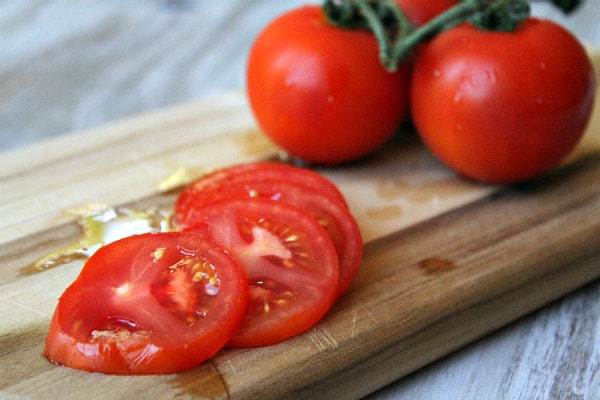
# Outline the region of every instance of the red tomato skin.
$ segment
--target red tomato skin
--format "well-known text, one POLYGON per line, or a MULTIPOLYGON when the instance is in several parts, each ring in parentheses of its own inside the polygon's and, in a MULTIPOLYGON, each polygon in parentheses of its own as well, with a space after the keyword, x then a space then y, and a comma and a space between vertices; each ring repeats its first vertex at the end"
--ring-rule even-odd
POLYGON ((396 2, 402 9, 409 20, 417 26, 420 26, 428 22, 437 16, 458 3, 458 0, 396 0, 396 2))
POLYGON ((595 78, 592 64, 581 44, 565 29, 550 21, 530 18, 511 33, 481 31, 469 24, 464 24, 441 34, 422 49, 415 62, 411 86, 411 107, 413 121, 424 142, 439 159, 460 173, 475 180, 493 183, 514 183, 535 178, 555 168, 573 149, 583 134, 591 116, 595 93, 595 78))
POLYGON ((394 133, 407 114, 409 67, 404 67, 394 73, 388 73, 379 62, 377 43, 373 35, 363 30, 346 30, 329 25, 320 6, 307 5, 284 14, 268 25, 258 37, 250 53, 247 68, 247 92, 251 107, 260 127, 272 141, 293 156, 309 163, 322 164, 337 164, 363 157, 383 145, 394 133))
POLYGON ((216 353, 235 333, 246 311, 249 290, 246 277, 238 263, 224 250, 208 240, 189 233, 163 232, 127 237, 100 248, 87 262, 79 276, 63 293, 52 317, 44 351, 44 355, 53 363, 87 371, 121 375, 140 374, 166 374, 182 371, 196 366, 216 353), (173 245, 187 256, 200 249, 204 255, 209 255, 214 262, 222 261, 217 269, 220 282, 217 304, 207 310, 207 319, 199 319, 193 326, 177 318, 164 318, 165 309, 150 292, 152 285, 146 277, 156 278, 162 271, 152 271, 151 263, 135 263, 140 259, 151 254, 150 249, 173 245), (160 333, 149 329, 149 333, 120 339, 90 340, 90 330, 106 328, 107 320, 113 321, 126 320, 132 325, 143 327, 156 323, 161 329, 160 333), (132 283, 132 292, 123 297, 132 297, 123 301, 113 292, 125 282, 132 283), (136 269, 127 267, 135 264, 140 267, 136 269), (130 318, 137 314, 141 319, 130 318), (140 286, 147 290, 137 290, 140 286), (146 324, 140 321, 145 318, 146 324))
POLYGON ((197 207, 198 199, 212 192, 219 191, 224 182, 228 183, 237 181, 240 176, 245 177, 251 176, 260 181, 276 182, 287 181, 299 185, 306 186, 308 191, 316 191, 347 208, 348 206, 344 196, 337 187, 323 176, 312 170, 278 162, 261 161, 230 165, 202 176, 185 187, 177 197, 174 208, 175 222, 179 224, 183 223, 191 209, 197 207))

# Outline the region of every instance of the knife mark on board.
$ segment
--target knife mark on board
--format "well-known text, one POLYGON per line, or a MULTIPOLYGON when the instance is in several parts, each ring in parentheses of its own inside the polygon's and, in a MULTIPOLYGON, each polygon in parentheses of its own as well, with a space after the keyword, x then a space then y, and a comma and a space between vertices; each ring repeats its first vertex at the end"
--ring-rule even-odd
POLYGON ((309 337, 312 343, 316 346, 319 351, 333 350, 338 347, 338 343, 336 339, 326 329, 320 328, 313 328, 308 334, 309 337))

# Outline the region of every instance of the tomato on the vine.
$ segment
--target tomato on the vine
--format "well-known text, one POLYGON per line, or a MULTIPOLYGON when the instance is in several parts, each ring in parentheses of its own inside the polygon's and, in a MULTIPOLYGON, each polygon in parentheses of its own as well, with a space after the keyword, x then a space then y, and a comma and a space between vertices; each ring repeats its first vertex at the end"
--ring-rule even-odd
POLYGON ((293 10, 275 19, 264 29, 255 42, 249 56, 247 71, 247 91, 251 107, 260 127, 272 141, 293 156, 310 163, 335 164, 363 157, 383 145, 394 133, 407 114, 408 67, 403 67, 393 73, 387 72, 380 63, 378 45, 374 35, 366 30, 341 29, 329 23, 321 7, 316 5, 308 5, 293 10))
POLYGON ((215 201, 193 210, 188 217, 188 224, 185 230, 206 235, 230 252, 241 264, 246 274, 250 288, 248 311, 237 332, 228 344, 235 347, 254 347, 276 344, 308 329, 323 317, 336 298, 339 271, 337 255, 331 241, 326 232, 312 216, 303 210, 290 204, 261 197, 251 198, 240 196, 215 201))
POLYGON ((248 297, 247 280, 239 264, 227 252, 205 237, 190 233, 164 232, 130 236, 103 246, 88 260, 77 279, 62 294, 52 319, 44 353, 48 359, 55 363, 89 371, 116 374, 167 374, 194 367, 213 355, 233 336, 246 312, 248 297))
POLYGON ((574 147, 584 132, 591 114, 595 93, 595 80, 592 64, 583 47, 572 34, 552 21, 529 18, 519 25, 514 32, 500 32, 480 30, 466 23, 442 33, 423 47, 415 61, 411 86, 411 104, 412 118, 419 133, 432 152, 449 166, 465 176, 478 180, 497 183, 512 183, 534 178, 555 168, 574 147))

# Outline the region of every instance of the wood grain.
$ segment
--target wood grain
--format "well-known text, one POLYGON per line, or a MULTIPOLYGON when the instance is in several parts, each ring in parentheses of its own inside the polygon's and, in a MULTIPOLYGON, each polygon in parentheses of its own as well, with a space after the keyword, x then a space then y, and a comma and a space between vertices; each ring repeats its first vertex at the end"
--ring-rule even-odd
POLYGON ((600 276, 600 226, 588 217, 600 213, 600 186, 574 194, 572 189, 600 179, 600 156, 589 161, 587 172, 572 178, 560 177, 567 185, 561 190, 550 189, 550 184, 520 192, 506 191, 367 244, 364 264, 352 290, 312 332, 286 344, 249 353, 226 352, 215 359, 233 397, 248 398, 358 398, 538 307, 559 293, 564 294, 600 276), (446 260, 455 267, 433 272, 423 268, 424 261, 433 259, 446 260), (236 367, 260 362, 260 376, 235 373, 236 367), (258 384, 263 378, 275 380, 267 387, 258 384), (556 228, 574 225, 574 230, 556 228), (296 378, 290 388, 290 376, 296 378), (532 247, 533 242, 544 243, 532 247))
MULTIPOLYGON (((232 93, 80 132, 0 155, 0 208, 4 223, 0 228, 0 398, 123 398, 138 397, 175 398, 256 394, 252 382, 253 366, 263 367, 269 357, 287 367, 273 373, 290 377, 272 389, 291 397, 305 393, 330 393, 329 384, 344 398, 358 397, 437 359, 583 284, 580 279, 595 276, 600 260, 588 254, 589 216, 598 215, 593 192, 579 191, 580 179, 597 188, 598 111, 586 138, 566 169, 531 187, 514 191, 478 185, 458 179, 427 154, 413 138, 399 139, 391 149, 362 164, 339 170, 322 170, 343 188, 368 240, 365 268, 351 291, 320 326, 287 346, 257 351, 223 352, 215 361, 184 374, 162 377, 109 377, 56 368, 39 356, 56 298, 78 272, 80 261, 35 274, 25 273, 33 260, 78 238, 79 230, 70 210, 91 202, 144 207, 150 204, 170 205, 174 194, 157 194, 156 183, 183 165, 202 171, 233 162, 274 156, 275 150, 258 135, 240 93, 232 93), (419 288, 432 290, 432 300, 445 298, 447 285, 455 295, 446 305, 415 307, 419 288), (506 216, 515 226, 494 218, 497 204, 512 203, 501 210, 523 216, 534 225, 518 234, 519 220, 506 216), (425 314, 394 321, 389 298, 425 314), (562 184, 564 178, 570 189, 562 188, 560 206, 545 204, 546 194, 562 184), (395 283, 405 289, 414 278, 417 286, 403 292, 392 286, 384 299, 362 298, 395 283), (500 283, 483 273, 489 264, 507 267, 500 283), (483 234, 483 238, 463 239, 462 223, 483 234), (523 277, 509 259, 535 264, 523 277), (553 237, 548 254, 530 249, 553 237), (353 341, 347 331, 350 325, 365 331, 353 341), (487 217, 484 230, 470 218, 470 214, 487 217), (396 326, 398 335, 383 347, 377 347, 393 335, 385 329, 396 326), (468 271, 476 273, 465 282, 454 280, 468 271), (584 231, 562 231, 576 221, 584 231), (492 291, 488 294, 475 283, 478 278, 492 291), (165 145, 164 137, 175 138, 177 145, 165 145), (372 326, 381 327, 373 332, 375 344, 367 334, 372 326), (310 361, 293 363, 298 353, 310 361), (394 276, 396 259, 402 274, 394 276), (354 354, 367 349, 372 357, 354 354), (572 184, 576 201, 570 202, 572 184), (571 250, 561 247, 563 237, 571 250), (482 299, 468 297, 483 292, 482 299), (476 245, 490 245, 488 252, 476 245)), ((376 398, 450 398, 478 398, 483 392, 490 398, 592 398, 599 391, 598 303, 600 290, 598 280, 568 298, 450 356, 402 379, 392 392, 379 392, 376 398)), ((136 95, 160 84, 153 80, 119 85, 142 71, 152 70, 158 51, 147 47, 129 62, 131 69, 111 80, 109 72, 120 62, 94 65, 95 74, 80 77, 85 93, 80 102, 75 93, 43 115, 27 119, 33 129, 58 131, 64 122, 78 127, 94 125, 105 115, 116 116, 141 99, 136 95), (125 94, 121 103, 101 88, 108 81, 125 94)), ((46 76, 49 85, 36 84, 35 77, 43 72, 33 64, 23 68, 22 80, 28 85, 22 93, 41 93, 42 99, 26 98, 33 107, 67 90, 67 83, 57 72, 68 58, 86 54, 86 43, 115 29, 125 33, 125 20, 111 16, 107 5, 96 33, 69 37, 73 52, 52 60, 53 49, 42 60, 52 73, 46 76)), ((164 55, 191 30, 192 19, 181 29, 173 29, 174 14, 156 24, 156 31, 168 26, 173 34, 152 36, 164 55)), ((179 91, 138 105, 151 108, 166 104, 200 87, 191 73, 185 76, 179 91)), ((219 71, 217 59, 196 66, 207 78, 212 73, 232 76, 233 67, 219 71)), ((242 21, 243 8, 231 2, 216 19, 242 21)), ((171 73, 186 59, 183 51, 174 52, 171 73)), ((152 12, 138 12, 138 33, 152 12)), ((84 33, 87 19, 82 19, 77 29, 84 33)), ((130 39, 143 43, 143 37, 133 34, 130 39)), ((10 115, 10 108, 2 108, 0 116, 10 115)), ((110 46, 126 48, 114 40, 110 46)))

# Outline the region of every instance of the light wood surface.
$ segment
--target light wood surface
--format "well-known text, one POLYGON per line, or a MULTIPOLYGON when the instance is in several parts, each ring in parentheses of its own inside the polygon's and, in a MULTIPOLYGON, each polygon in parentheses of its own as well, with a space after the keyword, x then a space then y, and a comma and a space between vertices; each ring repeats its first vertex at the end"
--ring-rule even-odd
POLYGON ((357 398, 370 393, 456 349, 600 277, 600 131, 592 130, 566 166, 546 178, 522 187, 484 186, 464 181, 435 161, 414 136, 406 134, 374 157, 355 165, 320 171, 336 182, 346 197, 366 239, 363 265, 349 292, 339 300, 328 315, 311 330, 280 345, 250 350, 225 350, 204 365, 187 373, 164 377, 112 377, 55 367, 40 356, 49 320, 58 297, 81 269, 82 260, 46 269, 34 269, 31 264, 48 253, 76 242, 81 233, 68 210, 94 200, 110 205, 141 209, 156 205, 168 209, 177 193, 160 194, 155 186, 175 168, 192 159, 193 167, 205 170, 242 161, 272 158, 278 153, 255 128, 242 95, 233 94, 204 102, 182 106, 90 131, 65 136, 3 154, 2 191, 5 195, 3 205, 12 219, 5 220, 0 256, 4 267, 2 273, 3 364, 14 366, 4 371, 0 385, 7 394, 29 396, 33 398, 67 398, 125 398, 137 393, 140 380, 162 397, 173 398, 181 391, 203 397, 262 398, 357 398))
MULTIPOLYGON (((142 395, 157 398, 220 396, 228 392, 234 397, 319 395, 326 398, 358 398, 396 381, 372 398, 593 398, 599 392, 599 324, 600 223, 600 117, 596 114, 585 140, 564 169, 534 185, 517 189, 477 185, 460 179, 439 164, 411 136, 398 140, 386 151, 360 165, 321 171, 337 182, 347 196, 367 241, 364 267, 351 291, 314 330, 282 345, 253 351, 223 351, 214 361, 188 373, 164 377, 107 377, 54 367, 40 357, 43 340, 57 297, 77 274, 81 261, 33 274, 30 265, 34 260, 77 239, 80 231, 69 211, 90 203, 143 207, 156 204, 168 207, 175 194, 158 194, 157 184, 182 166, 201 171, 236 162, 273 157, 276 151, 257 131, 241 91, 209 93, 208 77, 201 80, 207 99, 183 102, 144 95, 144 88, 156 92, 163 78, 141 84, 124 84, 141 71, 159 71, 150 59, 166 52, 177 59, 161 65, 161 73, 178 71, 183 63, 197 62, 198 70, 224 59, 222 53, 211 61, 209 40, 195 53, 203 62, 170 47, 186 38, 181 26, 168 37, 156 36, 156 42, 124 64, 121 78, 110 76, 106 65, 97 65, 96 74, 71 75, 82 91, 68 96, 66 73, 47 63, 57 56, 29 49, 38 61, 45 61, 49 79, 37 80, 35 64, 20 70, 1 64, 20 80, 3 83, 2 93, 10 93, 8 107, 2 107, 3 127, 20 126, 9 117, 21 101, 32 101, 34 93, 67 93, 57 104, 96 104, 80 114, 109 124, 87 122, 89 129, 20 147, 0 153, 0 210, 4 219, 0 231, 0 319, 0 398, 129 398, 142 395), (122 105, 127 99, 142 110, 169 107, 116 122, 111 121, 137 111, 122 105), (526 314, 519 322, 471 343, 526 314), (578 288, 574 293, 535 312, 541 306, 578 288), (151 97, 156 106, 138 104, 151 97)), ((62 49, 70 36, 71 56, 87 54, 85 44, 119 27, 143 26, 147 16, 160 9, 165 22, 204 11, 204 3, 178 2, 164 8, 140 7, 135 15, 115 12, 110 6, 94 16, 105 23, 90 31, 81 20, 80 34, 71 33, 78 27, 64 28, 64 35, 44 39, 62 49)), ((244 22, 253 9, 269 14, 262 2, 239 3, 231 1, 212 19, 244 22)), ((43 20, 58 6, 52 2, 44 7, 13 6, 13 11, 43 20)), ((49 105, 42 117, 31 117, 32 125, 50 119, 74 118, 77 113, 55 115, 49 105)), ((213 68, 214 73, 232 77, 232 88, 241 87, 237 64, 232 70, 213 68)), ((226 34, 224 49, 239 49, 233 33, 226 34)), ((132 36, 115 47, 124 53, 139 30, 131 29, 132 36)), ((65 5, 59 9, 69 15, 86 15, 65 5)), ((191 75, 182 77, 181 91, 189 90, 191 75)), ((28 141, 12 134, 6 142, 3 129, 3 143, 28 141)), ((213 30, 188 20, 189 28, 213 30)), ((118 58, 107 57, 107 65, 115 66, 118 58)), ((86 59, 65 62, 74 68, 86 59)), ((39 126, 24 132, 47 133, 39 126)), ((102 54, 101 40, 92 53, 102 54)))

